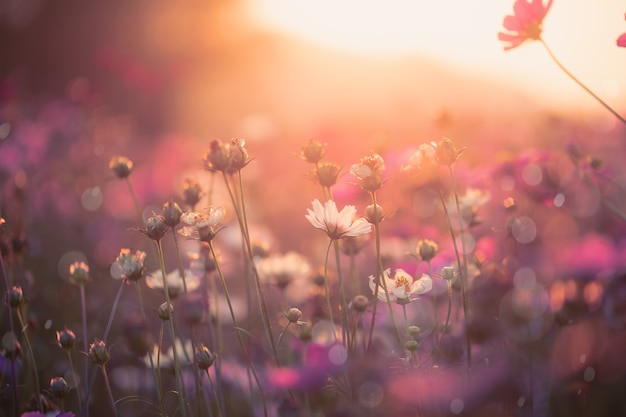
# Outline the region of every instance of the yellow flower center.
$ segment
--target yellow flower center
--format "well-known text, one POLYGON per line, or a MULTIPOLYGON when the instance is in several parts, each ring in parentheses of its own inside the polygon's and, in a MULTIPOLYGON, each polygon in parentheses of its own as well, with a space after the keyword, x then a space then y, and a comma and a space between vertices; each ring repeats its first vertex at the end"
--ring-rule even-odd
POLYGON ((398 288, 404 286, 405 290, 406 293, 410 293, 410 283, 406 277, 399 277, 395 279, 395 287, 398 288))

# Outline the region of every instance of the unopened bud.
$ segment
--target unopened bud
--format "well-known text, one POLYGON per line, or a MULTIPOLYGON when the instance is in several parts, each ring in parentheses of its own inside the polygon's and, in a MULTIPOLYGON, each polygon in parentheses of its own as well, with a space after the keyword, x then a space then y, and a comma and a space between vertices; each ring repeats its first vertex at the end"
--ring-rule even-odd
POLYGON ((367 297, 363 295, 356 295, 353 299, 351 305, 351 306, 356 312, 361 313, 365 312, 368 307, 370 303, 367 297))
POLYGON ((169 202, 164 203, 163 208, 163 213, 164 223, 170 227, 174 228, 176 226, 180 223, 180 219, 183 212, 179 205, 175 202, 167 201, 169 202))
POLYGON ((365 210, 365 217, 371 224, 375 224, 380 223, 384 219, 382 207, 379 204, 373 205, 374 204, 367 206, 365 210))
POLYGON ((9 305, 13 308, 19 308, 23 303, 24 299, 23 292, 21 287, 14 286, 8 290, 8 299, 9 305))
POLYGON ((57 341, 60 347, 66 350, 70 350, 75 346, 76 336, 72 330, 66 328, 56 333, 57 341))
POLYGON ((160 241, 165 235, 167 233, 168 227, 163 216, 155 215, 148 218, 146 222, 146 228, 141 231, 149 238, 155 241, 160 241))
POLYGON ((116 176, 121 179, 124 179, 128 177, 132 171, 133 167, 133 162, 126 157, 122 156, 115 156, 110 160, 109 164, 109 168, 112 169, 116 176))
POLYGON ((50 392, 56 397, 60 399, 64 398, 68 394, 70 390, 69 385, 63 377, 55 377, 50 380, 50 392))
POLYGON ((290 323, 296 323, 301 319, 302 315, 302 313, 300 309, 296 308, 290 308, 285 315, 287 319, 290 323))
POLYGON ((86 283, 89 279, 89 266, 84 262, 79 262, 77 261, 70 265, 69 272, 69 280, 75 284, 80 285, 86 283))
POLYGON ((218 356, 207 347, 201 344, 196 354, 196 364, 198 368, 205 371, 209 369, 215 361, 218 356))
POLYGON ((174 309, 172 305, 167 303, 166 301, 159 306, 157 313, 158 312, 159 317, 162 321, 166 321, 170 319, 172 317, 174 309))
POLYGON ((310 139, 301 149, 300 156, 301 154, 301 158, 312 164, 317 164, 325 155, 325 145, 317 141, 310 139))
POLYGON ((107 363, 110 358, 110 354, 105 342, 99 339, 95 339, 89 346, 88 355, 92 362, 97 365, 103 365, 107 363))
POLYGON ((433 259, 438 251, 438 245, 434 241, 427 239, 423 239, 418 242, 417 247, 417 252, 421 260, 428 262, 433 259))

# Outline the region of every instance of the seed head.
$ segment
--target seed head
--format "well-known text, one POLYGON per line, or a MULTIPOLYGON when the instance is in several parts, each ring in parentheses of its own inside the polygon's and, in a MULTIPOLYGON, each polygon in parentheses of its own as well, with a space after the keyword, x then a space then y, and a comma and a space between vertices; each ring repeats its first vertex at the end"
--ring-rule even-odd
POLYGON ((405 342, 405 349, 411 352, 415 352, 419 347, 419 343, 417 341, 413 340, 407 340, 409 341, 405 342))
POLYGON ((351 303, 351 307, 358 313, 362 313, 365 312, 368 307, 370 303, 367 297, 363 295, 356 295, 353 299, 351 303))
POLYGON ((145 229, 138 229, 143 233, 149 238, 155 241, 160 241, 165 235, 167 233, 168 227, 163 216, 159 215, 153 215, 146 220, 146 225, 145 229))
POLYGON ((89 281, 89 266, 85 262, 77 261, 70 265, 69 272, 69 278, 72 283, 79 285, 81 285, 89 281))
POLYGON ((23 304, 24 300, 23 292, 21 287, 16 286, 12 286, 14 287, 10 288, 7 295, 9 304, 12 308, 19 308, 23 304))
POLYGON ((173 315, 174 308, 172 304, 168 304, 166 301, 159 306, 158 312, 159 318, 163 321, 171 320, 170 319, 173 315))
POLYGON ((63 377, 55 377, 50 380, 50 391, 53 395, 59 399, 63 398, 69 393, 70 389, 69 385, 63 377))
POLYGON ((433 259, 438 251, 438 245, 434 241, 427 239, 423 239, 418 242, 416 250, 419 257, 422 261, 428 262, 433 259))
POLYGON ((172 201, 169 201, 163 204, 163 213, 164 223, 168 226, 172 228, 176 227, 180 223, 180 219, 183 212, 177 203, 172 201))
POLYGON ((112 169, 116 176, 121 179, 124 179, 128 177, 132 171, 133 167, 133 162, 125 156, 115 156, 110 160, 109 165, 110 169, 112 169))
POLYGON ((183 197, 185 204, 189 206, 193 209, 200 200, 203 193, 202 187, 201 186, 197 179, 189 179, 185 179, 183 187, 183 197))
POLYGON ((302 317, 302 312, 300 309, 296 308, 290 308, 286 313, 285 315, 287 319, 290 323, 298 323, 299 321, 302 317))
POLYGON ((75 346, 76 336, 72 330, 65 328, 62 330, 56 332, 57 343, 58 343, 60 347, 66 350, 70 350, 75 346))
POLYGON ((234 173, 239 171, 245 167, 249 162, 249 158, 247 150, 245 148, 245 141, 241 139, 233 138, 228 146, 229 147, 230 161, 228 169, 228 173, 234 173))
POLYGON ((92 362, 97 365, 103 365, 107 363, 110 358, 110 354, 105 342, 100 339, 96 339, 89 345, 88 355, 92 362))
POLYGON ((319 163, 316 168, 313 172, 314 179, 323 187, 331 187, 336 184, 340 169, 339 165, 331 162, 319 163))
POLYGON ((212 140, 209 146, 209 150, 204 153, 202 157, 205 169, 208 171, 226 172, 230 166, 231 161, 230 154, 230 147, 227 146, 219 140, 212 140))
POLYGON ((205 345, 201 344, 198 348, 196 355, 196 364, 198 368, 205 371, 209 369, 215 361, 218 356, 207 347, 205 345))
POLYGON ((309 163, 318 164, 325 155, 325 149, 326 145, 312 139, 311 139, 300 149, 300 157, 309 163))

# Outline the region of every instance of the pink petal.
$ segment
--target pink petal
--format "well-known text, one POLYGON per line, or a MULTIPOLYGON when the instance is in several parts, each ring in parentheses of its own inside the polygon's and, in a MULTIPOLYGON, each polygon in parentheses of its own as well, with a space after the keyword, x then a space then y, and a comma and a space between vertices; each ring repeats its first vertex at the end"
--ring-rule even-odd
POLYGON ((516 16, 524 22, 528 22, 534 19, 533 11, 530 3, 525 0, 517 0, 514 6, 514 11, 516 16))
POLYGON ((526 25, 519 20, 516 16, 509 16, 511 15, 504 17, 503 24, 504 28, 505 28, 511 31, 520 31, 524 29, 526 25))
POLYGON ((626 47, 626 33, 623 33, 617 40, 617 45, 621 47, 626 47))

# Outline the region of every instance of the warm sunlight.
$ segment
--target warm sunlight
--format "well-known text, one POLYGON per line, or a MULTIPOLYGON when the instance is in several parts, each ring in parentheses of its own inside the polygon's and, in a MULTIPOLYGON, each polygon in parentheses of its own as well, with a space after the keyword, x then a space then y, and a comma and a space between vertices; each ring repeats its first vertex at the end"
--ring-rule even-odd
MULTIPOLYGON (((251 14, 260 24, 288 35, 305 39, 323 46, 348 52, 372 55, 409 54, 428 55, 467 71, 518 79, 520 83, 535 86, 539 83, 551 93, 580 95, 580 91, 556 69, 539 44, 528 44, 506 54, 497 38, 504 16, 512 13, 514 1, 486 0, 476 2, 461 0, 422 1, 412 0, 369 1, 357 0, 250 0, 251 14)), ((626 91, 623 76, 626 65, 626 53, 615 46, 615 39, 626 27, 623 16, 624 4, 619 0, 605 0, 599 3, 591 0, 571 0, 566 2, 555 1, 545 21, 544 38, 567 66, 586 82, 609 99, 616 99, 626 91)))

